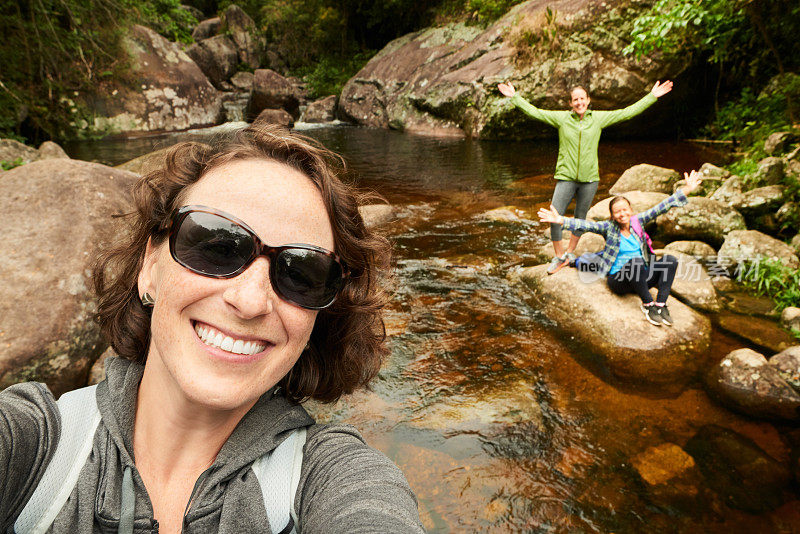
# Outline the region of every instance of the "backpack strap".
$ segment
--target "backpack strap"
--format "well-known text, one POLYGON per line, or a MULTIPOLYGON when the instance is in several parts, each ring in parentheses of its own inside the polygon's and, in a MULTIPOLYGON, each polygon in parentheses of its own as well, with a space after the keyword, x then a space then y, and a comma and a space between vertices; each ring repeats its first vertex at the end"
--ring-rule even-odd
POLYGON ((651 239, 647 233, 643 228, 639 219, 638 216, 633 216, 630 220, 631 229, 638 235, 644 246, 645 243, 650 253, 654 253, 651 239))
POLYGON ((294 508, 295 495, 298 487, 303 457, 303 448, 306 441, 307 431, 305 427, 295 430, 280 444, 272 451, 259 457, 253 464, 252 468, 259 482, 271 531, 280 534, 296 533, 299 521, 294 508))
POLYGON ((14 524, 14 532, 18 534, 36 534, 46 532, 69 497, 76 484, 81 470, 88 458, 92 448, 95 433, 101 418, 96 401, 96 385, 64 393, 57 402, 61 420, 61 432, 55 451, 39 483, 14 524))

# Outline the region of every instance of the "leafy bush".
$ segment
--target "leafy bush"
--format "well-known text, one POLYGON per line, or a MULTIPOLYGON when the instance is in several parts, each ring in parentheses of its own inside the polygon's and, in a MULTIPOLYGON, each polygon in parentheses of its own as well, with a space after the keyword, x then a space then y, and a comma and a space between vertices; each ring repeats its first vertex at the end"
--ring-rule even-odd
POLYGON ((339 58, 331 56, 324 57, 310 66, 298 69, 297 73, 302 77, 307 84, 310 98, 319 98, 334 94, 340 94, 344 84, 362 68, 373 54, 372 52, 360 52, 350 57, 344 58, 339 58))
POLYGON ((742 264, 737 271, 737 279, 745 285, 759 294, 770 297, 775 301, 777 310, 781 311, 789 306, 800 307, 800 271, 786 266, 776 259, 763 259, 747 264, 742 264))
POLYGON ((137 12, 141 18, 142 23, 149 26, 168 39, 188 44, 194 41, 191 36, 193 28, 197 25, 198 21, 190 11, 182 7, 180 0, 124 0, 130 5, 131 9, 137 12))
POLYGON ((8 161, 10 160, 0 160, 0 168, 5 171, 12 169, 19 166, 23 165, 23 161, 21 157, 19 157, 14 160, 8 161))

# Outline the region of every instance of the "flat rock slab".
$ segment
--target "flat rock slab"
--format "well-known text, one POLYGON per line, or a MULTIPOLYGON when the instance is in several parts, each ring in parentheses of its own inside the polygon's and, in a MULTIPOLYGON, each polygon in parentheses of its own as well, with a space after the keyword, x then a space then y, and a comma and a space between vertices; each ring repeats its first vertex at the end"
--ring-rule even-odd
POLYGON ((780 352, 796 344, 796 340, 775 321, 759 317, 724 312, 714 316, 714 321, 719 328, 744 339, 772 353, 780 352))
POLYGON ((640 309, 640 300, 636 295, 617 296, 609 290, 604 280, 588 283, 582 281, 576 269, 565 268, 553 275, 546 275, 546 265, 521 269, 519 277, 542 305, 547 316, 601 359, 600 363, 615 377, 624 382, 637 385, 683 385, 694 377, 703 359, 698 357, 709 347, 711 326, 709 320, 674 298, 668 301, 674 322, 674 327, 654 326, 645 320, 640 309))

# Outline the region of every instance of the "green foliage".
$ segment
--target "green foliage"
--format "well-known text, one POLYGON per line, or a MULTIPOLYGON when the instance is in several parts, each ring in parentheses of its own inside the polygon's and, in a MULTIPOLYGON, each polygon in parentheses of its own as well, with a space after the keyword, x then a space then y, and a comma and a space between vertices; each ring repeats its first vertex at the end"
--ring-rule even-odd
POLYGON ((10 161, 8 160, 0 160, 0 168, 5 171, 12 169, 19 166, 23 165, 23 161, 21 157, 17 157, 16 159, 10 161))
POLYGON ((777 310, 781 311, 789 306, 800 307, 800 271, 786 266, 777 259, 762 259, 741 265, 737 271, 737 279, 745 285, 759 294, 770 297, 775 301, 777 310))
POLYGON ((486 26, 498 19, 510 10, 513 6, 522 2, 522 0, 445 0, 435 9, 436 17, 439 21, 464 22, 471 24, 486 26))
POLYGON ((522 65, 533 63, 534 58, 539 58, 543 55, 551 55, 561 48, 561 26, 558 22, 558 12, 547 6, 544 12, 534 19, 519 21, 510 32, 508 36, 509 41, 516 50, 515 60, 522 65))
POLYGON ((149 26, 168 39, 172 41, 187 43, 193 42, 191 35, 193 27, 197 25, 198 21, 190 11, 182 7, 180 0, 123 0, 123 3, 128 5, 130 9, 137 13, 141 24, 149 26))
POLYGON ((324 57, 312 65, 299 69, 297 73, 307 82, 310 98, 319 98, 334 94, 339 95, 345 83, 362 68, 373 54, 369 52, 360 52, 348 58, 324 57))

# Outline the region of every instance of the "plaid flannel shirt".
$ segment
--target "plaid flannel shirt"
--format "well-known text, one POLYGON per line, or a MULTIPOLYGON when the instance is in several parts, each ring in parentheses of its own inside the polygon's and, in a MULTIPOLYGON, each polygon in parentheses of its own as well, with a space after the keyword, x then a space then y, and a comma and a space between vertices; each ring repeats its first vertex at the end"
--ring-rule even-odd
MULTIPOLYGON (((621 235, 618 225, 610 220, 600 222, 564 217, 563 228, 571 231, 582 230, 600 234, 605 238, 605 248, 598 254, 599 264, 599 275, 606 275, 611 268, 619 252, 621 235)), ((655 206, 634 216, 638 218, 641 224, 642 228, 657 217, 675 207, 685 205, 689 200, 680 188, 674 194, 655 206)))

